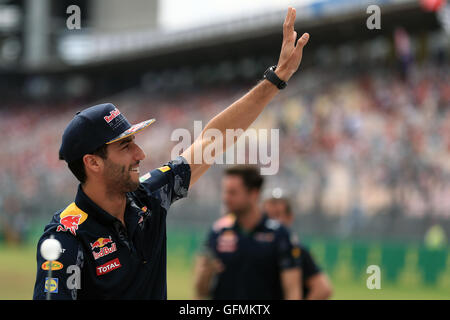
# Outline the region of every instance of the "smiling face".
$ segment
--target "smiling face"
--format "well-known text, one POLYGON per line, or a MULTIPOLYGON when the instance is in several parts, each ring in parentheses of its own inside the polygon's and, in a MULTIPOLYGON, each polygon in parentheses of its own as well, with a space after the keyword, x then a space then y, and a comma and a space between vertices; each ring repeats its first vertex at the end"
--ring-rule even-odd
POLYGON ((134 142, 135 137, 134 135, 113 143, 108 146, 108 156, 105 162, 103 174, 104 180, 109 187, 118 190, 116 191, 126 192, 135 191, 139 185, 139 163, 145 158, 145 154, 141 148, 134 142))
POLYGON ((87 160, 85 160, 86 167, 89 168, 90 175, 94 175, 97 179, 96 180, 104 183, 108 192, 119 193, 124 193, 134 191, 139 187, 139 163, 145 158, 145 154, 141 148, 134 142, 135 136, 131 136, 107 145, 107 154, 106 159, 93 155, 87 155, 87 160))

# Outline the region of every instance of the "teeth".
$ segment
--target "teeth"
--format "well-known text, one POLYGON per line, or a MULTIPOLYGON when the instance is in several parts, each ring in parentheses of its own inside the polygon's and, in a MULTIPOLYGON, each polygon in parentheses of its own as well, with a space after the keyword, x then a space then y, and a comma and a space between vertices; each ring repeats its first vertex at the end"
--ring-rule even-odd
POLYGON ((133 171, 139 173, 140 172, 139 167, 137 168, 132 169, 129 171, 133 171))

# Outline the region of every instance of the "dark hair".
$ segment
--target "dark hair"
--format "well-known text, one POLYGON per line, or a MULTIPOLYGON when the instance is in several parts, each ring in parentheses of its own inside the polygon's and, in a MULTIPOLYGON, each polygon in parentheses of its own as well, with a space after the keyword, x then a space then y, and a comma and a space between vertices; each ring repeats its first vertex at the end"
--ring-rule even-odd
POLYGON ((233 175, 241 177, 242 180, 247 189, 250 191, 255 189, 259 191, 261 190, 264 180, 259 171, 258 167, 250 165, 236 165, 225 170, 225 176, 233 175))
MULTIPOLYGON (((70 170, 80 182, 82 184, 86 182, 86 178, 87 178, 83 160, 83 156, 81 158, 76 160, 69 163, 68 162, 68 166, 70 170)), ((105 144, 100 147, 90 154, 96 155, 102 158, 102 159, 106 159, 107 157, 107 144, 105 144)), ((60 160, 64 160, 61 158, 60 156, 60 160)))

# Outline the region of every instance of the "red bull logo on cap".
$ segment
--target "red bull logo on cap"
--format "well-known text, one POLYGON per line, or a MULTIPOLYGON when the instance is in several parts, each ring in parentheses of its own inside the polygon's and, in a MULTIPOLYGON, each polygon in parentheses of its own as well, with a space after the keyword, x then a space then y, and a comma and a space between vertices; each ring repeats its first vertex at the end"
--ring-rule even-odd
POLYGON ((71 203, 60 215, 60 223, 55 231, 59 232, 64 231, 68 231, 74 235, 76 235, 76 231, 78 230, 78 226, 86 220, 88 216, 85 212, 78 208, 75 203, 71 203))
POLYGON ((116 251, 117 249, 116 245, 113 241, 111 236, 107 237, 109 238, 98 238, 97 240, 90 244, 95 261, 96 260, 107 255, 116 251), (98 251, 96 250, 99 249, 98 251))
POLYGON ((116 108, 112 110, 109 115, 104 116, 105 121, 108 123, 109 123, 115 118, 119 115, 121 114, 119 110, 116 108))

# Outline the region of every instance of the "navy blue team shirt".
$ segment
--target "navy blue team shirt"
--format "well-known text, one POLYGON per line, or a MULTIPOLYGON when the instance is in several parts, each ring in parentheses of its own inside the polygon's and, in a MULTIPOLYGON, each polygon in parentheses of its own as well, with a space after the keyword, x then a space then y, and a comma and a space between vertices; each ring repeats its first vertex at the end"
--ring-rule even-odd
POLYGON ((211 298, 215 300, 223 300, 234 299, 238 300, 251 299, 259 300, 268 299, 280 300, 284 298, 280 276, 282 271, 288 269, 301 266, 301 261, 298 250, 293 244, 288 230, 278 222, 268 218, 265 214, 253 230, 246 232, 240 228, 234 216, 230 214, 218 220, 213 226, 205 243, 206 253, 211 257, 219 260, 225 269, 214 277, 211 289, 211 298))
POLYGON ((126 227, 116 218, 100 208, 85 194, 80 185, 74 202, 54 215, 50 223, 46 226, 37 246, 37 273, 33 299, 45 299, 48 290, 50 290, 52 300, 71 299, 167 299, 166 268, 166 217, 168 209, 174 201, 187 196, 191 176, 190 167, 186 160, 180 156, 161 167, 152 171, 141 177, 138 190, 126 194, 127 200, 124 218, 126 227), (49 263, 41 255, 39 250, 41 243, 52 235, 61 242, 62 250, 60 258, 52 263, 52 279, 47 278, 49 263))
POLYGON ((317 265, 308 249, 302 245, 296 244, 299 253, 299 257, 301 257, 302 280, 302 286, 303 298, 307 297, 310 291, 309 287, 307 285, 308 280, 312 277, 322 272, 320 267, 317 265))

